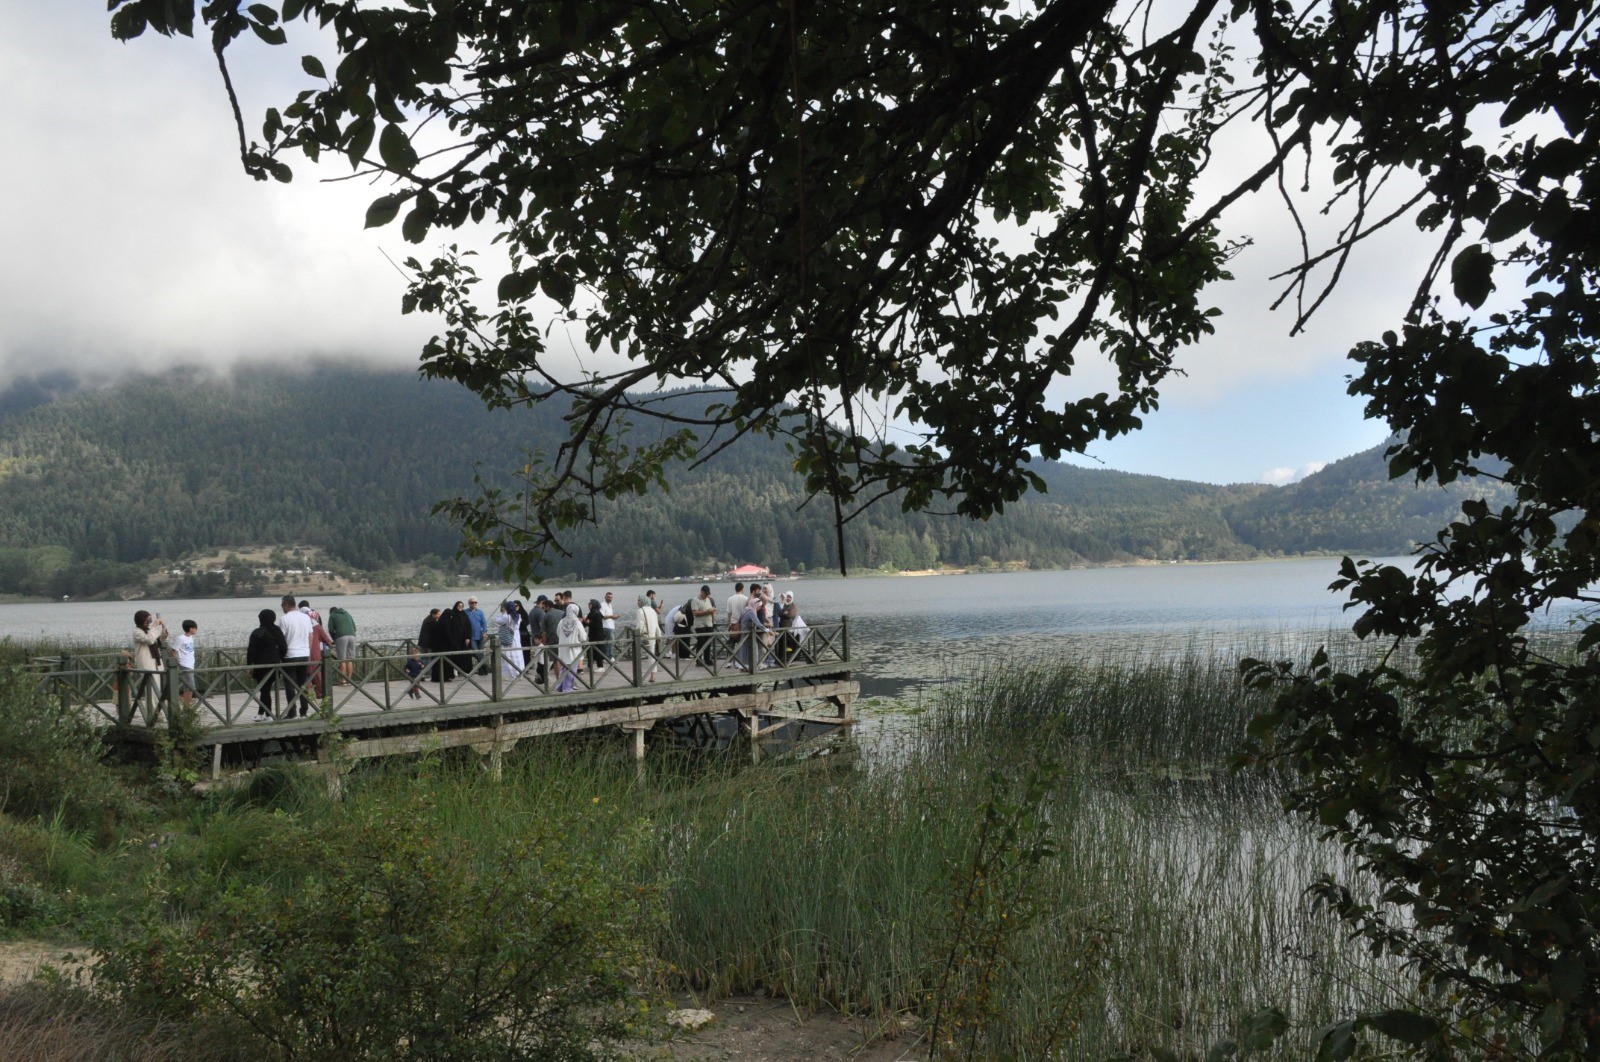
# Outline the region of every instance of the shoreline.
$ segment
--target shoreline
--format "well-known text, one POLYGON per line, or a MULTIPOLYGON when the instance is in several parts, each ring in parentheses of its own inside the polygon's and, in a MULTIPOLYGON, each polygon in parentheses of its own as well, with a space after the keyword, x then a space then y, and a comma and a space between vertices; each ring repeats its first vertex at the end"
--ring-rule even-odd
MULTIPOLYGON (((219 594, 202 597, 175 597, 163 592, 163 588, 146 587, 143 591, 126 587, 110 593, 60 599, 25 595, 0 595, 0 605, 31 605, 88 603, 129 603, 138 601, 241 600, 279 597, 287 593, 298 598, 358 598, 371 595, 438 593, 502 593, 506 588, 504 584, 473 582, 447 587, 424 586, 419 584, 393 584, 337 579, 314 586, 284 584, 264 586, 259 593, 237 595, 219 594)), ((991 568, 942 568, 887 571, 879 569, 862 570, 844 577, 833 571, 776 577, 773 582, 821 582, 877 578, 928 578, 969 575, 995 575, 1128 568, 1267 564, 1322 559, 1335 559, 1352 554, 1340 551, 1243 558, 1161 560, 1137 559, 1056 567, 1002 566, 991 568)), ((530 582, 530 589, 561 585, 589 587, 632 585, 626 578, 571 580, 554 577, 544 582, 530 582)), ((650 580, 639 585, 675 586, 708 583, 715 585, 731 584, 735 580, 725 577, 708 580, 702 576, 685 576, 650 580)))

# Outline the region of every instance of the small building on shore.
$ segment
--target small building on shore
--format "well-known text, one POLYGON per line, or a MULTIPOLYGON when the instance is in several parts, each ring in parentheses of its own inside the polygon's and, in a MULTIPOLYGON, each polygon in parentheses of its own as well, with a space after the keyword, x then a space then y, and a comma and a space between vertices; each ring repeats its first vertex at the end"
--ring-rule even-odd
POLYGON ((727 573, 727 578, 738 580, 759 579, 770 579, 774 578, 773 574, 760 565, 752 564, 745 564, 732 569, 727 573))

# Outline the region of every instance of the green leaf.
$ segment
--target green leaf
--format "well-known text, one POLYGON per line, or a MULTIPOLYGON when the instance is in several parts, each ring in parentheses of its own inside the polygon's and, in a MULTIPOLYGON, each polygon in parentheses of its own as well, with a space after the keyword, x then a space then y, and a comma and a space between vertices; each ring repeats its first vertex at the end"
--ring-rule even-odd
POLYGON ((360 118, 347 127, 345 150, 353 169, 359 168, 364 162, 376 133, 376 124, 369 118, 360 118))
POLYGON ((1492 276, 1495 260, 1492 254, 1481 245, 1474 244, 1467 247, 1457 254, 1452 263, 1451 272, 1452 284, 1457 298, 1463 303, 1474 308, 1480 307, 1494 288, 1492 276))
POLYGON ((364 228, 381 227, 391 222, 397 215, 402 205, 410 198, 409 194, 402 193, 382 196, 369 205, 366 215, 364 228))
POLYGON ((282 45, 286 43, 286 35, 281 27, 264 25, 253 21, 249 23, 256 36, 269 45, 282 45))
POLYGON ((1348 1020, 1323 1027, 1317 1036, 1318 1050, 1316 1056, 1317 1062, 1341 1062, 1353 1054, 1357 1043, 1355 1035, 1354 1021, 1348 1020))
POLYGON ((307 0, 284 0, 281 16, 284 21, 290 21, 300 16, 306 5, 307 0))
POLYGON ((433 211, 419 201, 418 205, 407 214, 402 224, 402 235, 407 242, 418 243, 424 239, 432 220, 433 211))
POLYGON ((1392 1009, 1367 1015, 1366 1022, 1385 1035, 1408 1044, 1417 1044, 1425 1042, 1437 1036, 1442 1025, 1437 1019, 1408 1010, 1392 1009))
POLYGON ((279 17, 277 10, 265 4, 256 3, 249 6, 247 10, 261 25, 270 27, 276 25, 279 17))
POLYGON ((1521 194, 1514 194, 1499 206, 1490 216, 1485 226, 1484 237, 1491 242, 1500 242, 1517 235, 1533 223, 1539 212, 1539 204, 1529 197, 1521 194))
POLYGON ((379 151, 385 165, 391 170, 402 173, 409 173, 417 165, 418 157, 403 128, 394 124, 385 124, 379 139, 379 151))
POLYGON ((1587 970, 1582 956, 1574 953, 1565 953, 1557 957, 1552 964, 1550 975, 1551 988, 1560 1000, 1576 1000, 1582 995, 1587 979, 1587 970))
POLYGON ((538 270, 523 270, 506 274, 499 283, 497 293, 498 300, 503 303, 520 302, 526 299, 538 290, 538 270))
POLYGON ((1289 1024, 1287 1015, 1277 1007, 1265 1007, 1248 1016, 1243 1027, 1243 1045, 1246 1051, 1266 1051, 1288 1028, 1289 1024))
POLYGON ((310 76, 326 80, 326 71, 320 59, 312 55, 304 55, 301 61, 302 69, 310 76))
POLYGON ((117 11, 111 19, 111 30, 113 38, 120 41, 132 40, 142 35, 147 27, 147 21, 140 9, 134 5, 117 11))
POLYGON ((545 270, 541 284, 544 291, 548 296, 564 307, 570 306, 575 294, 575 282, 571 276, 562 270, 552 266, 545 270))

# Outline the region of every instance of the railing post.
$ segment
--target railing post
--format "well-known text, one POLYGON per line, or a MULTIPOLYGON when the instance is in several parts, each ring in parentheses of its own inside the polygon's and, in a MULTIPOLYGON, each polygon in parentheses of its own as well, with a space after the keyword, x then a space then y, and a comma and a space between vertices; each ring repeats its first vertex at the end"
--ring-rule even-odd
POLYGON ((321 701, 325 701, 330 708, 333 701, 334 677, 334 656, 325 649, 319 660, 321 695, 319 699, 319 712, 322 707, 321 701))
POLYGON ((503 699, 504 695, 502 669, 502 648, 497 634, 490 642, 491 690, 491 700, 497 702, 503 699))
POLYGON ((168 666, 165 672, 165 678, 162 689, 169 731, 173 730, 176 714, 176 708, 179 702, 177 686, 178 682, 174 680, 174 676, 180 674, 179 669, 168 666))
MULTIPOLYGON (((639 629, 635 627, 631 629, 632 683, 635 688, 640 687, 642 682, 642 643, 639 629)), ((642 759, 642 749, 640 755, 642 759)))
POLYGON ((117 712, 119 725, 128 726, 132 724, 133 706, 129 664, 125 661, 119 661, 115 666, 117 701, 117 712))
POLYGON ((850 659, 849 626, 848 616, 841 616, 840 626, 841 632, 840 644, 841 642, 841 658, 843 663, 848 663, 850 659))
POLYGON ((61 658, 58 686, 61 712, 65 715, 70 709, 72 688, 67 676, 71 673, 70 652, 63 651, 61 658))

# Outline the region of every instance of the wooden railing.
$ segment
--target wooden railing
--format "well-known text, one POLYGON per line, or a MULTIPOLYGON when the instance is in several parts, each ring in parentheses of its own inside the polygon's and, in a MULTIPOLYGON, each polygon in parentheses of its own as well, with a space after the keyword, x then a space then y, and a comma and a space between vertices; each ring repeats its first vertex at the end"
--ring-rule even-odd
MULTIPOLYGON (((343 662, 329 652, 306 670, 306 696, 316 712, 331 716, 549 698, 554 706, 565 692, 668 692, 660 684, 735 677, 780 678, 786 672, 818 665, 842 667, 850 661, 848 620, 795 631, 772 631, 766 639, 750 634, 731 636, 725 631, 645 639, 634 628, 619 630, 606 667, 596 666, 607 644, 585 642, 575 647, 533 646, 520 653, 503 650, 492 636, 482 650, 421 654, 426 669, 414 680, 404 669, 414 642, 361 642, 355 657, 343 662), (581 667, 562 666, 563 648, 569 657, 576 648, 581 667)), ((265 671, 272 679, 274 720, 289 719, 290 701, 298 701, 292 679, 296 665, 282 664, 260 669, 245 664, 243 649, 204 650, 192 672, 171 667, 157 672, 134 671, 125 653, 104 651, 37 659, 32 664, 48 694, 118 726, 151 726, 174 718, 189 679, 194 684, 188 706, 202 727, 252 724, 263 709, 262 687, 254 672, 265 671)))

